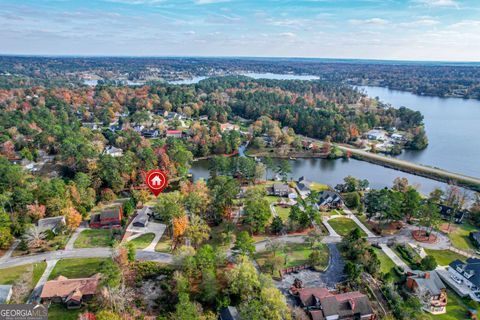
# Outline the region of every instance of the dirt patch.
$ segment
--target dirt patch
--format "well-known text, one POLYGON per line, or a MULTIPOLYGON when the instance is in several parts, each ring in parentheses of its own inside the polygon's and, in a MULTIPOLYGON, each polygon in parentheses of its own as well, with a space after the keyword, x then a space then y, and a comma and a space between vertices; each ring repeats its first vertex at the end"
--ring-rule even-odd
POLYGON ((425 230, 415 230, 413 231, 412 232, 412 236, 416 241, 424 243, 436 243, 437 241, 437 236, 431 232, 428 236, 425 230))

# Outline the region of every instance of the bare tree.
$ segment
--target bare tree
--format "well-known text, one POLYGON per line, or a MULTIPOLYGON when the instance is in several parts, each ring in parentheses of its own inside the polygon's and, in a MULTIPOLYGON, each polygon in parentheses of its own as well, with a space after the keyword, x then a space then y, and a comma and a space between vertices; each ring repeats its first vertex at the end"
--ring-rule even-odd
POLYGON ((24 236, 24 237, 27 242, 27 243, 30 248, 37 248, 44 244, 45 242, 45 234, 41 231, 39 227, 35 226, 33 226, 27 230, 24 236))
POLYGON ((126 286, 123 279, 121 285, 117 288, 112 288, 107 286, 102 288, 100 294, 100 300, 103 306, 107 308, 115 311, 121 314, 125 312, 129 304, 133 301, 135 296, 134 292, 131 288, 126 286))

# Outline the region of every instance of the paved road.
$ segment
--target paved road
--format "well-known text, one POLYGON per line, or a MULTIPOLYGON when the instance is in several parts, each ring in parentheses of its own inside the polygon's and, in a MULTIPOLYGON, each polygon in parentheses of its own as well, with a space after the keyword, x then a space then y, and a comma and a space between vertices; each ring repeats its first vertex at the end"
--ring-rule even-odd
MULTIPOLYGON (((423 165, 416 163, 395 158, 369 152, 365 150, 355 148, 343 145, 339 145, 335 145, 340 149, 344 151, 348 151, 354 154, 375 159, 379 161, 385 162, 389 162, 403 167, 411 167, 411 168, 440 175, 449 178, 457 179, 466 181, 477 184, 480 184, 480 178, 468 176, 461 174, 448 171, 441 169, 423 165)), ((300 136, 308 141, 310 141, 322 144, 323 141, 303 136, 300 136)))
POLYGON ((1 257, 0 258, 0 262, 8 259, 12 256, 11 255, 18 245, 19 245, 20 241, 21 240, 16 239, 12 244, 5 254, 1 257))

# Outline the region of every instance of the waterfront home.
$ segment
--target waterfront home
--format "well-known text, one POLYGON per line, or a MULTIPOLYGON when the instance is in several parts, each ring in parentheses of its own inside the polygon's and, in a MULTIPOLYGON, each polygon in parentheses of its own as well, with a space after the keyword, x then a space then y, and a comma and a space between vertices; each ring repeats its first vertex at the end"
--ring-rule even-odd
POLYGON ((328 209, 334 209, 339 208, 343 206, 343 201, 339 193, 333 191, 327 190, 320 192, 319 196, 319 200, 316 205, 317 209, 323 208, 328 209))
POLYGON ((99 130, 101 125, 102 124, 91 122, 82 122, 82 126, 86 128, 88 128, 92 130, 99 130))
POLYGON ((0 304, 7 304, 10 300, 13 292, 12 289, 12 285, 0 285, 0 304))
POLYGON ((286 197, 290 193, 290 189, 287 183, 274 183, 272 187, 273 195, 282 197, 286 197))
POLYGON ((309 181, 302 176, 299 179, 297 182, 297 189, 299 193, 302 197, 306 197, 311 194, 311 189, 310 187, 312 183, 312 182, 309 181))
POLYGON ((159 130, 155 129, 151 130, 144 129, 141 133, 142 136, 146 138, 155 138, 159 136, 159 130))
POLYGON ((38 220, 37 225, 40 232, 44 232, 48 230, 52 231, 55 235, 56 234, 65 226, 66 222, 65 217, 63 216, 58 216, 56 217, 52 217, 40 219, 38 220))
POLYGON ((119 157, 123 155, 123 150, 121 148, 117 148, 113 146, 107 146, 104 151, 105 156, 106 155, 109 155, 113 157, 119 157))
POLYGON ((178 138, 182 138, 183 132, 180 130, 168 130, 166 131, 166 135, 167 139, 169 137, 178 138))
POLYGON ((92 299, 96 293, 99 285, 100 275, 97 274, 89 278, 68 279, 67 277, 61 276, 54 280, 47 281, 43 287, 40 297, 42 303, 47 302, 62 303, 66 305, 68 309, 75 309, 81 307, 82 302, 92 299))
POLYGON ((468 296, 474 300, 480 301, 480 259, 474 258, 468 258, 465 263, 459 260, 456 260, 449 264, 447 269, 449 277, 449 281, 452 287, 461 297, 468 296), (451 283, 451 279, 455 282, 451 283))
POLYGON ((92 215, 89 224, 91 228, 100 228, 104 229, 111 228, 120 228, 122 219, 122 207, 117 207, 119 208, 115 208, 102 211, 101 213, 92 215))
POLYGON ((455 209, 446 205, 440 204, 438 204, 440 211, 440 212, 442 219, 450 221, 452 218, 452 214, 454 214, 453 219, 452 221, 456 223, 462 223, 464 218, 467 213, 467 211, 462 209, 458 210, 454 213, 455 209))
POLYGON ((376 130, 370 130, 366 135, 369 140, 385 141, 387 139, 386 135, 384 131, 376 130))
POLYGON ((332 292, 325 288, 316 287, 314 288, 305 288, 299 289, 296 295, 299 301, 300 306, 307 312, 312 320, 335 319, 349 319, 374 320, 376 318, 367 296, 358 291, 337 294, 332 292))
POLYGON ((440 278, 436 271, 425 272, 417 271, 408 272, 406 287, 416 296, 417 296, 422 304, 422 308, 426 311, 433 314, 441 314, 446 313, 447 299, 447 294, 446 287, 440 278))

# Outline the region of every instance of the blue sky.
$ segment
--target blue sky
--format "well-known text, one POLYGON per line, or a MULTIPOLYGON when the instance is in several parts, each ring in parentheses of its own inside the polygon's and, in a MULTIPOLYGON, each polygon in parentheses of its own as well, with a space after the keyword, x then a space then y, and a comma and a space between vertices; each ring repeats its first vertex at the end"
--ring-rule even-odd
POLYGON ((480 0, 253 0, 21 0, 0 0, 0 53, 7 54, 86 55, 181 56, 270 56, 427 60, 480 61, 480 0))

